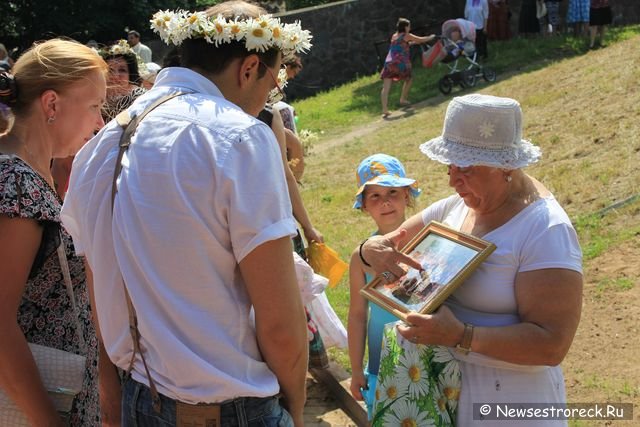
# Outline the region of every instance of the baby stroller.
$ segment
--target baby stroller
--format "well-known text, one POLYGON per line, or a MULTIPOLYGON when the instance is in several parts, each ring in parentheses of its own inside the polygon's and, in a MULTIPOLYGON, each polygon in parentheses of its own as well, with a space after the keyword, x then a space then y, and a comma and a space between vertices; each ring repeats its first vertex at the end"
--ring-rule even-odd
POLYGON ((444 22, 442 26, 442 35, 438 37, 438 41, 422 54, 423 66, 429 68, 440 62, 446 65, 449 69, 449 73, 441 78, 438 85, 440 91, 444 94, 449 94, 456 83, 462 88, 473 87, 480 76, 489 82, 495 82, 496 74, 494 70, 477 62, 477 53, 475 47, 475 27, 472 22, 462 19, 452 19, 444 22))

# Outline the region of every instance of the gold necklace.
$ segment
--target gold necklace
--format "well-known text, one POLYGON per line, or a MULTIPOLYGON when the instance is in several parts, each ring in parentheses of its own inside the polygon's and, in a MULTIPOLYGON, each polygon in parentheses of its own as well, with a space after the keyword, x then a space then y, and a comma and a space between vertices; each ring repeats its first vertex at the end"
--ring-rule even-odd
POLYGON ((46 166, 42 168, 38 161, 38 158, 33 153, 27 144, 21 138, 14 134, 5 135, 11 138, 15 141, 14 153, 25 162, 53 188, 54 186, 54 181, 49 167, 50 161, 45 162, 46 166), (21 156, 19 151, 23 151, 27 156, 21 156))

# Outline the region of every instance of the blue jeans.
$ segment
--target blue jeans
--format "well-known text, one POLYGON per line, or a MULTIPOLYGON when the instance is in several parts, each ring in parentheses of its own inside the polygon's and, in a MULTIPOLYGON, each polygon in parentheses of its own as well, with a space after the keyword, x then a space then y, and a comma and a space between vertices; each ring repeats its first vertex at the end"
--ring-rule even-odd
MULTIPOLYGON (((221 418, 220 425, 226 427, 293 427, 293 422, 288 412, 280 405, 277 397, 258 398, 254 397, 242 397, 220 403, 221 407, 221 418)), ((161 412, 157 413, 153 410, 150 390, 147 386, 137 382, 129 377, 124 382, 122 398, 122 427, 174 427, 176 423, 176 404, 174 400, 161 394, 161 412)))

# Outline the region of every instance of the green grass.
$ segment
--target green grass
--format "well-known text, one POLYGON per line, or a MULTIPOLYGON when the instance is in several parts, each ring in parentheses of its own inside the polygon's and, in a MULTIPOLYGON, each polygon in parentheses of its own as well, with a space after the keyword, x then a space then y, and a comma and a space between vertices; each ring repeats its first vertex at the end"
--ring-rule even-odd
MULTIPOLYGON (((321 139, 330 138, 344 133, 356 126, 379 117, 381 109, 380 104, 380 96, 381 84, 378 74, 361 78, 313 97, 293 103, 300 118, 299 127, 316 133, 323 132, 321 139)), ((538 39, 517 38, 507 41, 496 41, 489 44, 491 58, 486 64, 498 72, 498 81, 504 73, 528 73, 562 60, 584 54, 587 50, 587 41, 570 36, 558 36, 538 39)), ((410 97, 415 103, 438 95, 437 82, 448 70, 442 63, 431 69, 425 69, 418 63, 414 63, 413 83, 410 97)), ((607 33, 606 44, 622 41, 640 33, 640 25, 624 27, 614 27, 607 33)), ((401 84, 393 84, 390 96, 390 108, 398 108, 397 103, 401 84)))
POLYGON ((627 397, 634 398, 640 396, 640 386, 636 385, 635 386, 626 381, 624 381, 620 390, 620 394, 627 397))
MULTIPOLYGON (((480 83, 474 90, 519 99, 525 114, 524 135, 543 148, 543 161, 526 170, 547 185, 567 211, 575 226, 583 249, 585 267, 616 247, 637 241, 640 234, 640 203, 634 202, 601 215, 599 210, 638 193, 640 186, 640 122, 640 88, 640 71, 629 65, 638 60, 620 55, 623 49, 637 55, 640 25, 612 29, 607 35, 607 48, 592 52, 586 51, 586 41, 567 37, 491 43, 492 65, 498 72, 498 81, 493 84, 480 83)), ((410 176, 418 180, 423 191, 413 212, 418 212, 433 202, 451 194, 443 166, 427 159, 416 149, 419 144, 440 134, 448 98, 437 93, 437 80, 446 72, 442 69, 429 70, 416 66, 411 98, 415 102, 430 99, 398 120, 380 121, 379 93, 381 84, 377 75, 362 78, 295 104, 300 119, 299 128, 310 133, 302 192, 306 207, 314 224, 324 235, 328 244, 346 260, 359 242, 374 230, 374 224, 367 215, 351 208, 355 186, 355 169, 360 159, 377 152, 386 152, 399 158, 404 164, 410 176)), ((327 294, 336 312, 346 325, 349 300, 348 280, 346 275, 336 288, 327 290, 327 294)), ((634 279, 620 276, 604 282, 595 295, 605 299, 610 292, 629 292, 634 279)), ((349 363, 346 351, 330 349, 330 357, 349 370, 349 363)), ((399 84, 389 98, 398 101, 399 84)), ((634 388, 623 388, 619 391, 623 395, 634 388)), ((454 88, 454 94, 464 93, 454 88)), ((584 377, 593 373, 579 374, 584 377)))
POLYGON ((635 284, 630 278, 626 277, 619 277, 617 278, 610 278, 600 281, 597 286, 597 289, 603 291, 607 290, 620 291, 627 291, 634 288, 635 284))
POLYGON ((629 277, 624 276, 620 277, 610 277, 600 280, 596 285, 594 289, 593 294, 594 299, 601 301, 605 299, 609 294, 609 292, 624 292, 632 290, 635 286, 635 281, 629 277))
POLYGON ((632 221, 627 223, 629 218, 633 218, 639 209, 636 203, 620 209, 611 211, 604 216, 597 213, 578 216, 574 223, 574 225, 580 237, 583 253, 584 260, 589 261, 601 255, 610 248, 632 240, 637 240, 640 235, 640 225, 632 221))

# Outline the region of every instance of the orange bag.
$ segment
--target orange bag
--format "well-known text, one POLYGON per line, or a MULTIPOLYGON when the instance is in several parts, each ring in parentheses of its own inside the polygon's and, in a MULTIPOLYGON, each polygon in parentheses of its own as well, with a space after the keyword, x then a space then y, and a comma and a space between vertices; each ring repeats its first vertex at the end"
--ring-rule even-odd
POLYGON ((447 52, 444 48, 442 41, 438 40, 435 44, 426 50, 423 49, 422 58, 422 63, 424 67, 428 68, 432 67, 443 59, 447 56, 447 52))
POLYGON ((311 242, 307 250, 307 254, 309 263, 315 272, 320 275, 326 277, 329 281, 329 287, 332 288, 338 284, 348 267, 348 264, 341 260, 337 252, 323 243, 311 242))

